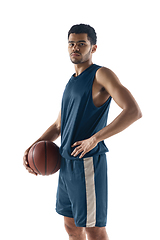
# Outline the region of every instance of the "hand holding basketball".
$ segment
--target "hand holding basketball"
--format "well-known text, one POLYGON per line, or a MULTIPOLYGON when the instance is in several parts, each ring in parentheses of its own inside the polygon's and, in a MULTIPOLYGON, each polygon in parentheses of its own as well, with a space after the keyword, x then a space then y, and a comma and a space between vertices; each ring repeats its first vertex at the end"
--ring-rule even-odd
POLYGON ((29 151, 32 146, 28 148, 25 152, 23 158, 23 164, 26 169, 27 171, 28 169, 28 172, 37 176, 37 173, 33 171, 34 170, 30 168, 28 161, 28 155, 29 151))
POLYGON ((37 175, 37 174, 42 175, 50 175, 55 173, 60 169, 61 157, 59 153, 59 147, 54 143, 50 141, 39 141, 41 142, 37 142, 28 149, 26 151, 23 159, 25 168, 31 173, 37 175))

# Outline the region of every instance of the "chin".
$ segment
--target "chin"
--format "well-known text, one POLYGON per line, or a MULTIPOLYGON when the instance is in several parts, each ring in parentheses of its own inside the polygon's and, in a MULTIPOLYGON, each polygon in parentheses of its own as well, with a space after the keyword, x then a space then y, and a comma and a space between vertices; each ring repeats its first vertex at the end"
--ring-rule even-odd
POLYGON ((71 58, 71 62, 74 64, 79 64, 83 62, 80 61, 72 60, 71 58))
POLYGON ((81 59, 72 58, 72 56, 70 59, 73 64, 79 64, 83 62, 83 61, 82 57, 81 59))

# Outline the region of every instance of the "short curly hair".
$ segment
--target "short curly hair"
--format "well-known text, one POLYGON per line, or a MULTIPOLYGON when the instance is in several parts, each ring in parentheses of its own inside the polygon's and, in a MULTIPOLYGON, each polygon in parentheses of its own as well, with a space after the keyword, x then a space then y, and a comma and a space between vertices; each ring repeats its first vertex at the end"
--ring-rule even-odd
POLYGON ((82 33, 86 33, 88 35, 88 39, 91 43, 91 45, 95 45, 97 42, 97 35, 94 28, 89 25, 83 24, 76 24, 78 25, 73 25, 69 31, 68 34, 68 40, 71 33, 79 34, 82 33))

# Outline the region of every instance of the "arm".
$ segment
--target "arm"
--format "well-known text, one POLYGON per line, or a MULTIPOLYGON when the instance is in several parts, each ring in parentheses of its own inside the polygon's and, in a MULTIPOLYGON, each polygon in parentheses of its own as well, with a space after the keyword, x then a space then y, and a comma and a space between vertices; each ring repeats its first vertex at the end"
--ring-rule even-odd
POLYGON ((110 70, 106 68, 100 68, 97 72, 96 74, 95 81, 103 87, 105 88, 105 89, 118 105, 118 106, 122 108, 122 112, 107 126, 105 127, 90 138, 83 141, 76 142, 71 146, 77 146, 72 153, 72 155, 76 156, 81 152, 80 158, 81 158, 88 152, 94 148, 99 142, 108 138, 122 131, 132 124, 134 122, 143 116, 140 109, 137 103, 132 95, 120 82, 116 75, 110 70))
POLYGON ((112 136, 124 130, 125 129, 137 120, 142 117, 142 114, 140 109, 136 101, 128 89, 125 88, 120 82, 116 75, 110 70, 106 68, 102 68, 97 74, 97 80, 106 90, 112 97, 114 100, 122 110, 122 112, 107 126, 97 133, 95 135, 96 138, 98 142, 99 142, 112 136))
POLYGON ((25 167, 29 172, 34 174, 37 175, 29 166, 28 161, 28 153, 31 147, 36 143, 43 140, 54 141, 60 136, 61 132, 61 112, 60 112, 57 119, 44 133, 40 138, 36 141, 25 151, 23 159, 23 164, 25 167))
POLYGON ((53 141, 54 141, 60 136, 61 132, 61 110, 56 121, 54 121, 56 122, 52 124, 43 134, 36 142, 44 140, 53 141))

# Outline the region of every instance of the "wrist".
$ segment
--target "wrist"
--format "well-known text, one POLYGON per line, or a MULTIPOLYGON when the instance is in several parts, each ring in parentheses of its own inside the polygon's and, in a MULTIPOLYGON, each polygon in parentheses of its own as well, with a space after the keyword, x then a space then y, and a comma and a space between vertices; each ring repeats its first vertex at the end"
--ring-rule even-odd
POLYGON ((101 138, 100 130, 99 132, 98 132, 95 134, 93 136, 95 140, 96 143, 97 141, 97 144, 102 141, 104 140, 101 138))
POLYGON ((91 138, 92 140, 96 145, 100 142, 98 138, 97 134, 94 134, 91 138))

